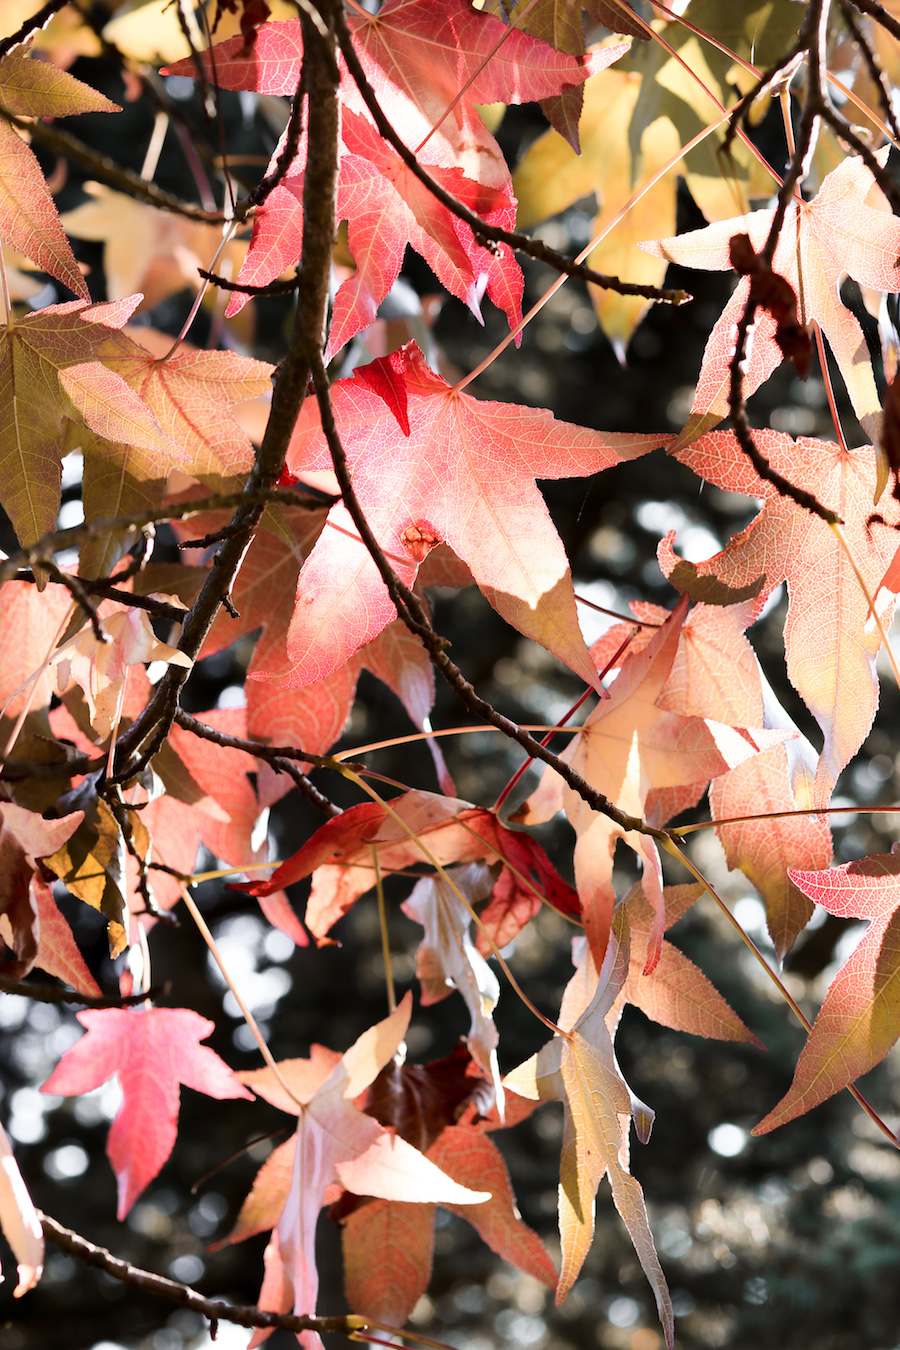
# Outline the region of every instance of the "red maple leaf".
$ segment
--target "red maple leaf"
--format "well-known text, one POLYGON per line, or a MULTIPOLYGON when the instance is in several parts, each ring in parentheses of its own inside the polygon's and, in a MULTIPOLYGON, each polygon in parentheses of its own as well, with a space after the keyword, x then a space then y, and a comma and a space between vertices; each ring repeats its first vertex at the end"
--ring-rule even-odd
POLYGON ((124 1099, 108 1134, 107 1153, 118 1181, 118 1219, 123 1219, 146 1186, 155 1178, 170 1155, 176 1141, 180 1084, 220 1100, 252 1096, 215 1052, 199 1043, 212 1034, 215 1025, 191 1010, 141 1007, 82 1012, 76 1015, 88 1034, 67 1051, 41 1090, 45 1093, 80 1096, 117 1075, 124 1099))
MULTIPOLYGON (((551 97, 583 83, 588 73, 621 57, 628 44, 611 47, 591 59, 564 54, 460 0, 390 0, 374 16, 349 16, 356 51, 380 104, 394 128, 423 165, 450 192, 491 224, 515 228, 515 203, 505 159, 477 110, 479 104, 501 101, 508 104, 551 97)), ((478 312, 484 290, 514 323, 520 315, 522 275, 508 247, 487 251, 452 213, 438 204, 376 131, 355 83, 342 64, 342 152, 337 197, 338 218, 349 220, 349 243, 358 269, 337 295, 329 356, 371 320, 398 273, 407 242, 421 253, 446 288, 478 312)), ((265 23, 249 49, 239 37, 224 42, 203 58, 208 77, 225 88, 294 95, 302 66, 302 40, 299 22, 265 23)), ((262 285, 299 258, 302 229, 301 198, 306 145, 302 142, 285 178, 256 213, 251 248, 239 279, 262 285)), ((168 70, 192 77, 193 63, 188 58, 168 70)), ((227 311, 234 314, 244 301, 236 295, 227 311)))
POLYGON ((266 880, 240 884, 237 888, 260 897, 312 875, 314 879, 305 917, 312 935, 322 944, 333 926, 376 882, 372 854, 376 849, 383 874, 435 859, 441 866, 480 859, 503 866, 484 915, 482 950, 492 948, 486 937, 508 943, 537 911, 543 898, 571 918, 580 913, 576 893, 555 871, 541 846, 527 834, 505 828, 492 812, 461 801, 424 792, 411 791, 391 800, 389 809, 376 802, 358 804, 322 826, 266 880))
MULTIPOLYGON (((605 433, 558 421, 546 410, 478 400, 454 390, 429 368, 414 342, 372 365, 391 368, 394 395, 405 386, 407 433, 404 437, 395 411, 372 386, 370 366, 333 386, 334 413, 347 455, 355 493, 373 533, 401 579, 410 586, 431 549, 444 541, 470 568, 476 583, 505 620, 549 649, 591 684, 597 676, 578 626, 568 562, 535 479, 586 476, 647 453, 666 438, 649 434, 605 433)), ((343 504, 335 505, 298 578, 297 604, 287 635, 287 651, 296 683, 314 683, 344 664, 358 647, 373 639, 396 615, 392 601, 343 504)), ((316 409, 308 402, 298 420, 287 456, 294 474, 332 467, 316 409)))
POLYGON ((807 1112, 873 1068, 891 1049, 900 1033, 900 857, 897 845, 890 855, 876 855, 817 873, 791 869, 791 880, 813 901, 837 917, 869 920, 868 929, 831 984, 797 1064, 793 1081, 787 1094, 754 1129, 754 1134, 766 1133, 807 1112))

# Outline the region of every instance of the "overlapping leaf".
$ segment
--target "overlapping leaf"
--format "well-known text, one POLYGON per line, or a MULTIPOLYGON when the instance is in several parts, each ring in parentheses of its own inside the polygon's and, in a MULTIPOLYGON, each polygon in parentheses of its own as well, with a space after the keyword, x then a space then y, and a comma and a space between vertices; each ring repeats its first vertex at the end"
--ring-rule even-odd
MULTIPOLYGON (((333 386, 334 414, 346 450, 355 493, 374 534, 401 579, 411 586, 430 549, 445 541, 470 568, 476 582, 503 618, 549 649, 592 684, 596 676, 578 626, 567 559, 534 480, 586 476, 648 452, 664 438, 595 431, 556 421, 544 410, 477 400, 453 389, 431 371, 414 343, 382 362, 406 406, 400 422, 364 370, 333 386)), ((298 604, 288 632, 287 647, 296 683, 314 683, 345 663, 358 647, 375 637, 395 615, 394 607, 374 562, 357 535, 344 504, 331 508, 327 523, 298 578, 298 604)), ((331 458, 315 409, 305 407, 295 429, 287 459, 293 473, 331 467, 331 458)))
MULTIPOLYGON (((827 822, 821 816, 780 814, 811 808, 817 755, 777 700, 743 631, 758 616, 759 600, 726 608, 695 605, 684 623, 681 641, 660 703, 671 711, 688 716, 718 716, 734 724, 790 732, 790 739, 766 749, 715 779, 710 785, 709 802, 713 820, 755 817, 716 827, 730 866, 741 868, 765 901, 769 931, 779 957, 783 957, 811 915, 810 903, 789 878, 789 867, 818 868, 831 861, 831 837, 827 822)), ((613 657, 630 630, 627 624, 614 625, 591 650, 599 666, 613 657)), ((637 618, 645 624, 665 622, 669 611, 643 602, 632 607, 637 618)), ((628 653, 635 654, 650 642, 654 629, 647 627, 632 633, 628 653)), ((659 546, 665 571, 675 556, 666 540, 659 546)))
MULTIPOLYGON (((601 701, 561 757, 630 817, 645 817, 652 793, 659 794, 657 823, 697 799, 711 780, 785 737, 756 728, 749 737, 716 720, 668 711, 662 697, 673 666, 686 613, 684 601, 641 651, 627 659, 608 699, 601 701), (663 795, 674 788, 675 796, 663 795)), ((637 852, 644 869, 644 888, 656 915, 654 934, 648 948, 646 968, 650 974, 660 955, 664 914, 661 865, 654 839, 637 831, 627 831, 610 817, 595 811, 549 767, 520 815, 527 824, 545 821, 563 807, 578 836, 575 849, 575 873, 587 936, 596 967, 602 966, 610 931, 615 898, 612 880, 613 853, 620 838, 637 852)))
MULTIPOLYGON (((822 728, 824 744, 816 775, 816 804, 825 804, 838 776, 861 745, 872 724, 879 696, 874 663, 880 643, 879 632, 869 616, 869 602, 855 571, 857 567, 870 596, 874 593, 897 546, 891 529, 869 523, 877 477, 876 454, 870 446, 845 452, 831 443, 760 430, 755 439, 770 465, 791 481, 801 484, 842 518, 846 549, 832 530, 817 517, 800 508, 755 473, 731 432, 711 433, 677 454, 678 458, 702 478, 722 488, 763 499, 763 509, 749 526, 731 539, 723 552, 696 567, 699 574, 713 576, 736 588, 764 574, 767 590, 786 580, 790 599, 784 639, 789 677, 822 728)), ((900 519, 897 503, 886 497, 880 509, 888 527, 900 519)), ((894 599, 881 597, 878 608, 883 620, 889 621, 894 599)))
MULTIPOLYGON (((825 178, 816 197, 809 202, 795 201, 789 206, 772 263, 773 270, 786 279, 800 300, 802 322, 818 321, 834 355, 857 416, 871 439, 877 441, 881 407, 865 336, 857 320, 840 299, 840 284, 845 275, 879 292, 892 293, 900 287, 900 224, 890 211, 871 174, 860 158, 850 157, 825 178)), ((709 336, 687 425, 679 438, 686 443, 719 422, 728 412, 729 365, 734 349, 736 324, 748 298, 749 278, 741 280, 709 336)), ((729 243, 733 236, 746 233, 757 253, 764 247, 773 218, 774 210, 763 210, 713 224, 706 228, 644 245, 652 254, 683 265, 723 271, 731 267, 729 243)), ((743 389, 749 398, 784 358, 775 337, 775 320, 767 313, 760 313, 748 348, 743 389)))
MULTIPOLYGON (((356 50, 382 107, 397 132, 448 191, 491 222, 510 229, 515 223, 515 206, 504 157, 477 111, 477 104, 546 98, 584 81, 588 70, 583 58, 563 54, 459 0, 391 0, 374 17, 350 16, 356 50)), ((439 205, 374 131, 369 113, 350 75, 342 71, 343 147, 338 193, 338 214, 350 222, 349 242, 358 270, 337 295, 331 353, 371 320, 398 273, 407 241, 423 255, 445 286, 478 313, 483 290, 505 311, 511 323, 519 318, 522 283, 519 269, 506 245, 492 254, 445 208, 439 205)), ((271 22, 262 26, 249 50, 239 38, 217 45, 213 58, 204 57, 209 78, 226 88, 294 95, 303 63, 300 24, 271 22)), ((300 205, 305 149, 302 145, 295 166, 257 214, 250 254, 240 277, 256 285, 298 260, 302 230, 300 205)), ((178 74, 194 74, 189 60, 170 68, 178 74)), ((619 46, 602 59, 612 61, 625 49, 619 46)))
POLYGON ((900 1034, 900 853, 896 847, 890 855, 877 855, 818 873, 791 869, 791 880, 814 902, 838 917, 869 920, 868 929, 832 982, 799 1059, 790 1090, 753 1130, 762 1135, 809 1111, 873 1068, 890 1050, 900 1034))
MULTIPOLYGON (((491 1197, 483 1188, 473 1189, 456 1183, 410 1144, 361 1111, 352 1101, 363 1092, 394 1055, 407 1030, 412 1002, 408 994, 390 1017, 365 1032, 323 1077, 316 1064, 288 1107, 298 1118, 290 1183, 284 1206, 267 1250, 266 1273, 259 1306, 303 1314, 314 1313, 318 1289, 315 1255, 315 1233, 320 1211, 330 1190, 338 1183, 354 1194, 415 1203, 423 1201, 469 1205, 483 1203, 491 1197)), ((255 1089, 270 1097, 270 1084, 278 1079, 270 1070, 253 1084, 255 1089)), ((302 1333, 300 1341, 311 1350, 321 1343, 316 1333, 302 1333)), ((287 1106, 283 1084, 278 1084, 281 1108, 287 1106)))
MULTIPOLYGON (((18 132, 4 119, 0 119, 0 238, 18 250, 84 300, 89 296, 37 159, 18 132)), ((96 111, 119 111, 118 106, 94 89, 48 63, 15 52, 0 59, 0 104, 9 113, 30 116, 63 116, 96 111)))
POLYGON ((578 915, 577 899, 571 888, 559 878, 540 845, 526 834, 504 828, 492 812, 455 799, 412 790, 391 800, 388 807, 371 801, 350 808, 321 827, 265 881, 245 883, 239 888, 259 897, 313 875, 305 919, 312 935, 323 944, 332 927, 376 882, 373 852, 377 852, 379 867, 384 876, 413 864, 440 865, 478 860, 504 864, 485 913, 487 930, 496 941, 509 942, 536 912, 543 897, 564 913, 578 915))

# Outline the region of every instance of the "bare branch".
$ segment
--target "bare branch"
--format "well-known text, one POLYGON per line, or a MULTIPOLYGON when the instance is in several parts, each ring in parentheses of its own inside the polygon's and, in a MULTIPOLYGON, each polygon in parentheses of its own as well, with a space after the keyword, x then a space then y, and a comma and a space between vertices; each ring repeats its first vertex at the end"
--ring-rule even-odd
MULTIPOLYGON (((32 121, 16 116, 0 106, 0 116, 12 125, 27 132, 33 142, 42 148, 78 164, 93 177, 116 190, 156 208, 193 220, 211 224, 225 224, 229 218, 219 211, 208 210, 184 201, 120 165, 110 157, 89 147, 70 133, 54 125, 40 121, 32 121)), ((244 220, 246 213, 245 206, 242 213, 236 213, 237 219, 244 220)))
MULTIPOLYGON (((202 588, 183 625, 179 649, 196 659, 217 613, 228 595, 261 518, 266 494, 274 489, 282 469, 295 422, 305 397, 311 370, 324 338, 332 246, 334 235, 339 128, 338 79, 333 36, 324 39, 305 12, 302 17, 305 78, 309 94, 309 152, 304 183, 304 232, 300 271, 300 296, 289 349, 277 376, 267 428, 228 536, 211 564, 202 588)), ((183 667, 170 666, 144 711, 119 741, 120 762, 131 772, 138 770, 164 741, 176 711, 181 688, 188 674, 183 667), (129 765, 129 757, 140 751, 137 762, 129 765)))
POLYGON ((40 1211, 38 1215, 46 1239, 87 1264, 103 1271, 124 1284, 177 1306, 198 1313, 212 1322, 225 1321, 247 1328, 282 1329, 297 1333, 304 1331, 350 1335, 367 1327, 366 1318, 355 1315, 324 1317, 299 1316, 269 1312, 247 1305, 232 1304, 222 1299, 208 1298, 187 1285, 135 1266, 88 1240, 40 1211))
POLYGON ((854 7, 862 13, 872 18, 882 27, 900 41, 900 20, 896 17, 876 0, 850 0, 854 7))
POLYGON ((315 489, 283 488, 273 486, 254 490, 214 495, 165 504, 144 512, 114 517, 100 517, 60 530, 49 532, 28 547, 0 562, 0 583, 15 578, 20 570, 43 563, 48 555, 77 545, 82 541, 111 531, 137 529, 150 525, 233 508, 249 501, 261 507, 271 503, 313 511, 331 505, 335 499, 315 489))
MULTIPOLYGON (((808 70, 804 104, 797 140, 785 178, 779 191, 770 229, 759 258, 770 270, 791 200, 806 170, 807 159, 814 144, 816 126, 825 104, 823 85, 826 29, 830 0, 811 0, 800 38, 801 47, 808 52, 808 70)), ((759 307, 759 299, 751 284, 747 300, 737 326, 735 349, 729 364, 729 411, 738 443, 760 477, 774 486, 780 494, 831 525, 841 523, 838 515, 820 503, 812 493, 788 480, 771 466, 757 445, 747 415, 743 392, 744 366, 749 338, 759 307)))
POLYGON ((161 991, 159 987, 132 996, 100 995, 88 995, 58 986, 21 980, 10 979, 0 974, 0 992, 28 998, 38 1002, 49 1004, 76 1004, 92 1009, 125 1008, 139 1005, 160 995, 161 991))
POLYGON ((0 41, 0 58, 4 57, 16 47, 25 42, 44 27, 57 12, 63 8, 69 0, 48 0, 45 4, 35 13, 25 20, 16 32, 0 41))
POLYGON ((874 51, 863 29, 853 12, 851 0, 840 0, 841 14, 853 39, 860 51, 870 78, 876 89, 885 119, 894 137, 900 141, 900 127, 895 116, 891 92, 885 73, 880 67, 874 51))

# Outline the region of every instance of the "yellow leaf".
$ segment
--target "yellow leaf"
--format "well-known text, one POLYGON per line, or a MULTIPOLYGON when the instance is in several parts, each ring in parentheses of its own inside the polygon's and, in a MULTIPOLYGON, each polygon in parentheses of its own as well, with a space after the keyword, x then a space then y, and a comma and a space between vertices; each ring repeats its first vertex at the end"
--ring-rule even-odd
MULTIPOLYGON (((148 0, 145 4, 138 1, 122 8, 104 28, 102 35, 135 61, 153 64, 173 63, 191 54, 179 20, 179 7, 170 0, 148 0)), ((240 33, 240 14, 224 12, 216 29, 215 40, 219 42, 240 33)), ((286 0, 269 0, 272 20, 297 20, 297 8, 286 0)), ((198 26, 195 42, 198 49, 205 49, 208 44, 202 28, 198 26)))

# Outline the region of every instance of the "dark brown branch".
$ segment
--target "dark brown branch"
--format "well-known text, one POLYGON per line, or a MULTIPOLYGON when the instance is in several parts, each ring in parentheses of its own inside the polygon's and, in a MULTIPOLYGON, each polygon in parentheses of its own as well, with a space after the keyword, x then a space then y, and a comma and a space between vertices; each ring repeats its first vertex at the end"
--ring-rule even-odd
MULTIPOLYGON (((105 598, 115 600, 124 605, 140 609, 163 621, 181 623, 188 610, 151 597, 125 590, 105 581, 76 578, 85 592, 105 598)), ((15 574, 14 580, 36 583, 35 571, 29 569, 23 569, 15 574)), ((70 578, 61 572, 60 576, 50 575, 49 583, 66 585, 70 578)), ((43 560, 37 567, 44 569, 49 565, 43 560)))
POLYGON ((341 52, 380 135, 391 145, 403 162, 436 199, 469 227, 477 239, 488 247, 500 244, 545 263, 561 273, 621 294, 639 296, 650 300, 678 305, 688 302, 693 297, 683 290, 626 282, 617 277, 602 274, 565 256, 537 239, 490 224, 468 209, 441 186, 420 164, 416 156, 404 143, 385 114, 358 58, 343 12, 339 10, 336 21, 337 37, 341 52))
POLYGON ((108 640, 96 609, 83 585, 78 577, 67 573, 58 567, 56 563, 50 560, 42 560, 40 565, 47 573, 50 580, 68 590, 73 600, 82 610, 90 622, 94 636, 98 642, 104 643, 108 640))
POLYGON ((852 128, 849 123, 825 101, 821 110, 821 117, 831 128, 835 135, 854 151, 863 161, 890 205, 893 214, 900 216, 900 190, 889 172, 880 163, 868 144, 852 128))
POLYGON ((854 42, 859 49, 870 78, 876 89, 881 107, 886 121, 894 137, 900 142, 900 127, 895 116, 891 92, 885 73, 880 67, 876 55, 851 6, 851 0, 840 0, 841 14, 854 42))
MULTIPOLYGON (((224 600, 228 595, 263 512, 265 498, 275 487, 282 470, 294 425, 305 397, 313 361, 321 349, 325 331, 332 245, 334 236, 339 127, 338 74, 331 35, 324 39, 305 11, 300 18, 303 30, 305 78, 309 95, 309 152, 304 181, 304 231, 300 270, 300 297, 289 348, 275 382, 270 414, 260 449, 234 517, 231 532, 214 558, 199 595, 185 619, 179 644, 182 651, 195 660, 224 600)), ((148 750, 162 744, 174 717, 187 670, 171 665, 145 709, 119 741, 120 762, 129 772, 146 762, 148 750), (130 756, 141 751, 136 764, 129 764, 130 756)))
POLYGON ((0 58, 4 57, 16 47, 25 42, 48 23, 52 17, 64 7, 68 0, 49 0, 34 14, 25 20, 16 32, 0 41, 0 58))
POLYGON ((9 979, 0 974, 0 992, 28 998, 38 1002, 50 1004, 77 1004, 91 1009, 123 1008, 135 1006, 160 995, 160 989, 156 988, 143 993, 127 996, 88 995, 72 990, 52 985, 9 979))
MULTIPOLYGON (((32 141, 44 149, 79 165, 93 177, 116 190, 156 208, 193 220, 211 224, 225 224, 228 219, 223 213, 193 205, 147 181, 131 170, 125 168, 108 156, 89 147, 70 133, 48 123, 19 118, 0 106, 0 115, 12 125, 27 132, 32 141)), ((246 215, 246 206, 239 202, 234 218, 243 221, 246 215)))
POLYGON ((244 491, 210 496, 165 504, 144 512, 114 517, 101 517, 46 534, 26 548, 0 562, 0 583, 15 578, 20 570, 43 562, 47 555, 74 546, 86 539, 115 530, 139 529, 150 525, 233 508, 251 500, 261 506, 271 503, 313 511, 332 504, 334 499, 314 489, 283 488, 274 486, 253 492, 244 491))
POLYGON ((301 78, 292 100, 290 116, 284 135, 284 143, 279 153, 273 171, 265 175, 247 197, 249 204, 254 207, 261 206, 285 177, 297 154, 302 128, 303 107, 306 93, 305 84, 301 74, 301 78))
POLYGON ((202 268, 197 268, 198 274, 204 279, 223 290, 229 292, 236 292, 254 296, 269 296, 290 294, 298 289, 299 281, 298 277, 282 280, 275 280, 265 284, 257 285, 231 280, 202 268))
POLYGON ((285 746, 271 746, 261 741, 230 735, 211 726, 179 707, 173 719, 177 725, 200 738, 220 747, 243 751, 257 758, 270 762, 274 759, 284 759, 313 764, 320 767, 334 767, 333 757, 306 751, 299 747, 285 746))
POLYGON ((799 38, 793 47, 759 75, 753 86, 738 100, 731 110, 725 136, 720 147, 720 154, 730 155, 731 146, 741 126, 746 120, 752 105, 760 95, 774 83, 779 76, 786 77, 788 67, 804 52, 803 38, 799 38))
POLYGON ((355 1315, 326 1317, 300 1316, 270 1312, 246 1305, 232 1304, 222 1299, 208 1298, 189 1286, 135 1266, 81 1236, 40 1211, 38 1215, 46 1239, 85 1263, 103 1271, 127 1286, 199 1314, 213 1322, 226 1321, 246 1328, 283 1329, 297 1333, 304 1331, 350 1335, 367 1327, 366 1318, 355 1315))
POLYGON ((850 0, 854 7, 862 13, 872 18, 887 31, 900 41, 900 21, 876 0, 850 0))
POLYGON ((539 759, 557 772, 567 785, 594 810, 610 818, 626 832, 635 831, 665 842, 669 837, 665 831, 649 825, 642 819, 624 812, 546 746, 482 698, 447 653, 448 642, 434 630, 428 613, 420 598, 397 577, 370 527, 353 488, 346 456, 334 419, 327 376, 321 358, 317 357, 313 364, 313 375, 323 431, 330 450, 343 501, 360 536, 379 572, 402 622, 423 644, 436 668, 473 714, 501 731, 535 759, 539 759))

